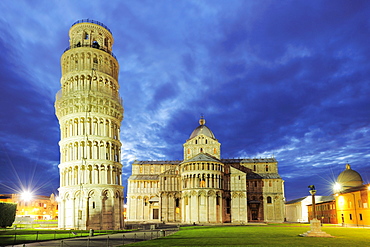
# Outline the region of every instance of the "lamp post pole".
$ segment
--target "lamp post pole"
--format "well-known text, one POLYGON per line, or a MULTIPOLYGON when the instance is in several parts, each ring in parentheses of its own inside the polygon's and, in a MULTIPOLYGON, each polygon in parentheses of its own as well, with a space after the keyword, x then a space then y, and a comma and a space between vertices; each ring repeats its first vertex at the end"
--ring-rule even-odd
POLYGON ((310 226, 311 230, 303 234, 300 234, 300 236, 309 237, 332 237, 331 235, 326 233, 321 230, 321 226, 320 222, 321 221, 316 218, 315 198, 316 191, 314 185, 311 185, 307 187, 310 188, 310 193, 312 196, 313 218, 314 219, 310 220, 310 226))
POLYGON ((316 192, 315 187, 314 185, 311 185, 307 187, 311 188, 310 189, 310 191, 309 191, 312 196, 312 205, 313 219, 316 219, 316 211, 315 200, 315 196, 316 192))

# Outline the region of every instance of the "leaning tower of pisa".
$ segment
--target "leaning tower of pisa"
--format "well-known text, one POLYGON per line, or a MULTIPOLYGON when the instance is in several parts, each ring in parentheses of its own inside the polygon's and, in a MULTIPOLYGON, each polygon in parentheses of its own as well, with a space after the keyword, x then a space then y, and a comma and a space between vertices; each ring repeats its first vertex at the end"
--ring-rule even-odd
POLYGON ((60 149, 60 162, 59 215, 58 224, 60 229, 123 229, 123 188, 121 179, 122 167, 120 160, 120 125, 123 118, 123 107, 119 92, 118 75, 119 67, 116 57, 112 54, 113 37, 111 31, 102 23, 90 20, 80 20, 73 24, 69 31, 69 46, 64 52, 61 58, 62 75, 61 80, 61 89, 56 96, 55 107, 60 126, 61 138, 59 143, 60 149))

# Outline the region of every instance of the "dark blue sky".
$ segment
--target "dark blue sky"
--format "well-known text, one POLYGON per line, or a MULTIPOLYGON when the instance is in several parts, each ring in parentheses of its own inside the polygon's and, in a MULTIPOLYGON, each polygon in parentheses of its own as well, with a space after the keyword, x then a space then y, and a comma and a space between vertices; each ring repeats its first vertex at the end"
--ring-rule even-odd
POLYGON ((39 194, 56 193, 59 186, 59 126, 54 113, 55 95, 60 88, 60 58, 65 48, 69 46, 68 30, 75 21, 88 18, 102 22, 109 27, 115 38, 113 50, 120 64, 119 82, 121 95, 124 101, 125 115, 121 128, 122 156, 125 187, 133 160, 177 160, 183 157, 183 144, 197 126, 200 115, 204 114, 208 126, 222 145, 221 154, 223 158, 242 157, 246 158, 275 156, 279 163, 279 171, 285 182, 285 193, 288 200, 308 195, 308 185, 315 184, 319 195, 330 195, 331 184, 348 162, 362 175, 365 182, 370 183, 370 1, 298 1, 236 1, 195 0, 111 1, 41 1, 1 0, 0 7, 0 193, 11 193, 29 187, 39 194))

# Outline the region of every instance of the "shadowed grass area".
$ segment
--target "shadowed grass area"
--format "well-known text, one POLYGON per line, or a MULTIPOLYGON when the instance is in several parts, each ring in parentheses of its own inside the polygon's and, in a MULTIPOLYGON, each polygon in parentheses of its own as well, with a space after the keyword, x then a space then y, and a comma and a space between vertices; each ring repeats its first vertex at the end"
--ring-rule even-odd
POLYGON ((170 236, 149 241, 135 243, 127 246, 232 246, 246 246, 250 245, 257 246, 369 246, 370 242, 370 229, 358 228, 324 227, 321 229, 336 238, 324 238, 302 237, 298 235, 308 231, 310 227, 290 226, 283 225, 263 226, 225 226, 219 227, 215 226, 193 227, 184 227, 178 232, 170 236))
MULTIPOLYGON (((89 236, 89 231, 71 230, 31 230, 6 230, 0 231, 0 245, 4 245, 21 244, 40 241, 71 238, 85 236, 89 236)), ((117 233, 122 231, 107 231, 99 230, 94 232, 94 235, 101 235, 117 233)))

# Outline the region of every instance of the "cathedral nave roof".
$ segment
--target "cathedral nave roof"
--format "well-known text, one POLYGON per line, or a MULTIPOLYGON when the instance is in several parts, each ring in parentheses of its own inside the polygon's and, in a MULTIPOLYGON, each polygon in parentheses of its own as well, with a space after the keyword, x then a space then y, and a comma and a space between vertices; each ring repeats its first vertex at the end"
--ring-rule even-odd
POLYGON ((181 163, 196 162, 202 161, 207 162, 222 162, 213 156, 207 153, 201 153, 188 160, 184 162, 181 163))
POLYGON ((132 175, 127 179, 130 180, 159 180, 159 179, 158 175, 132 175))

